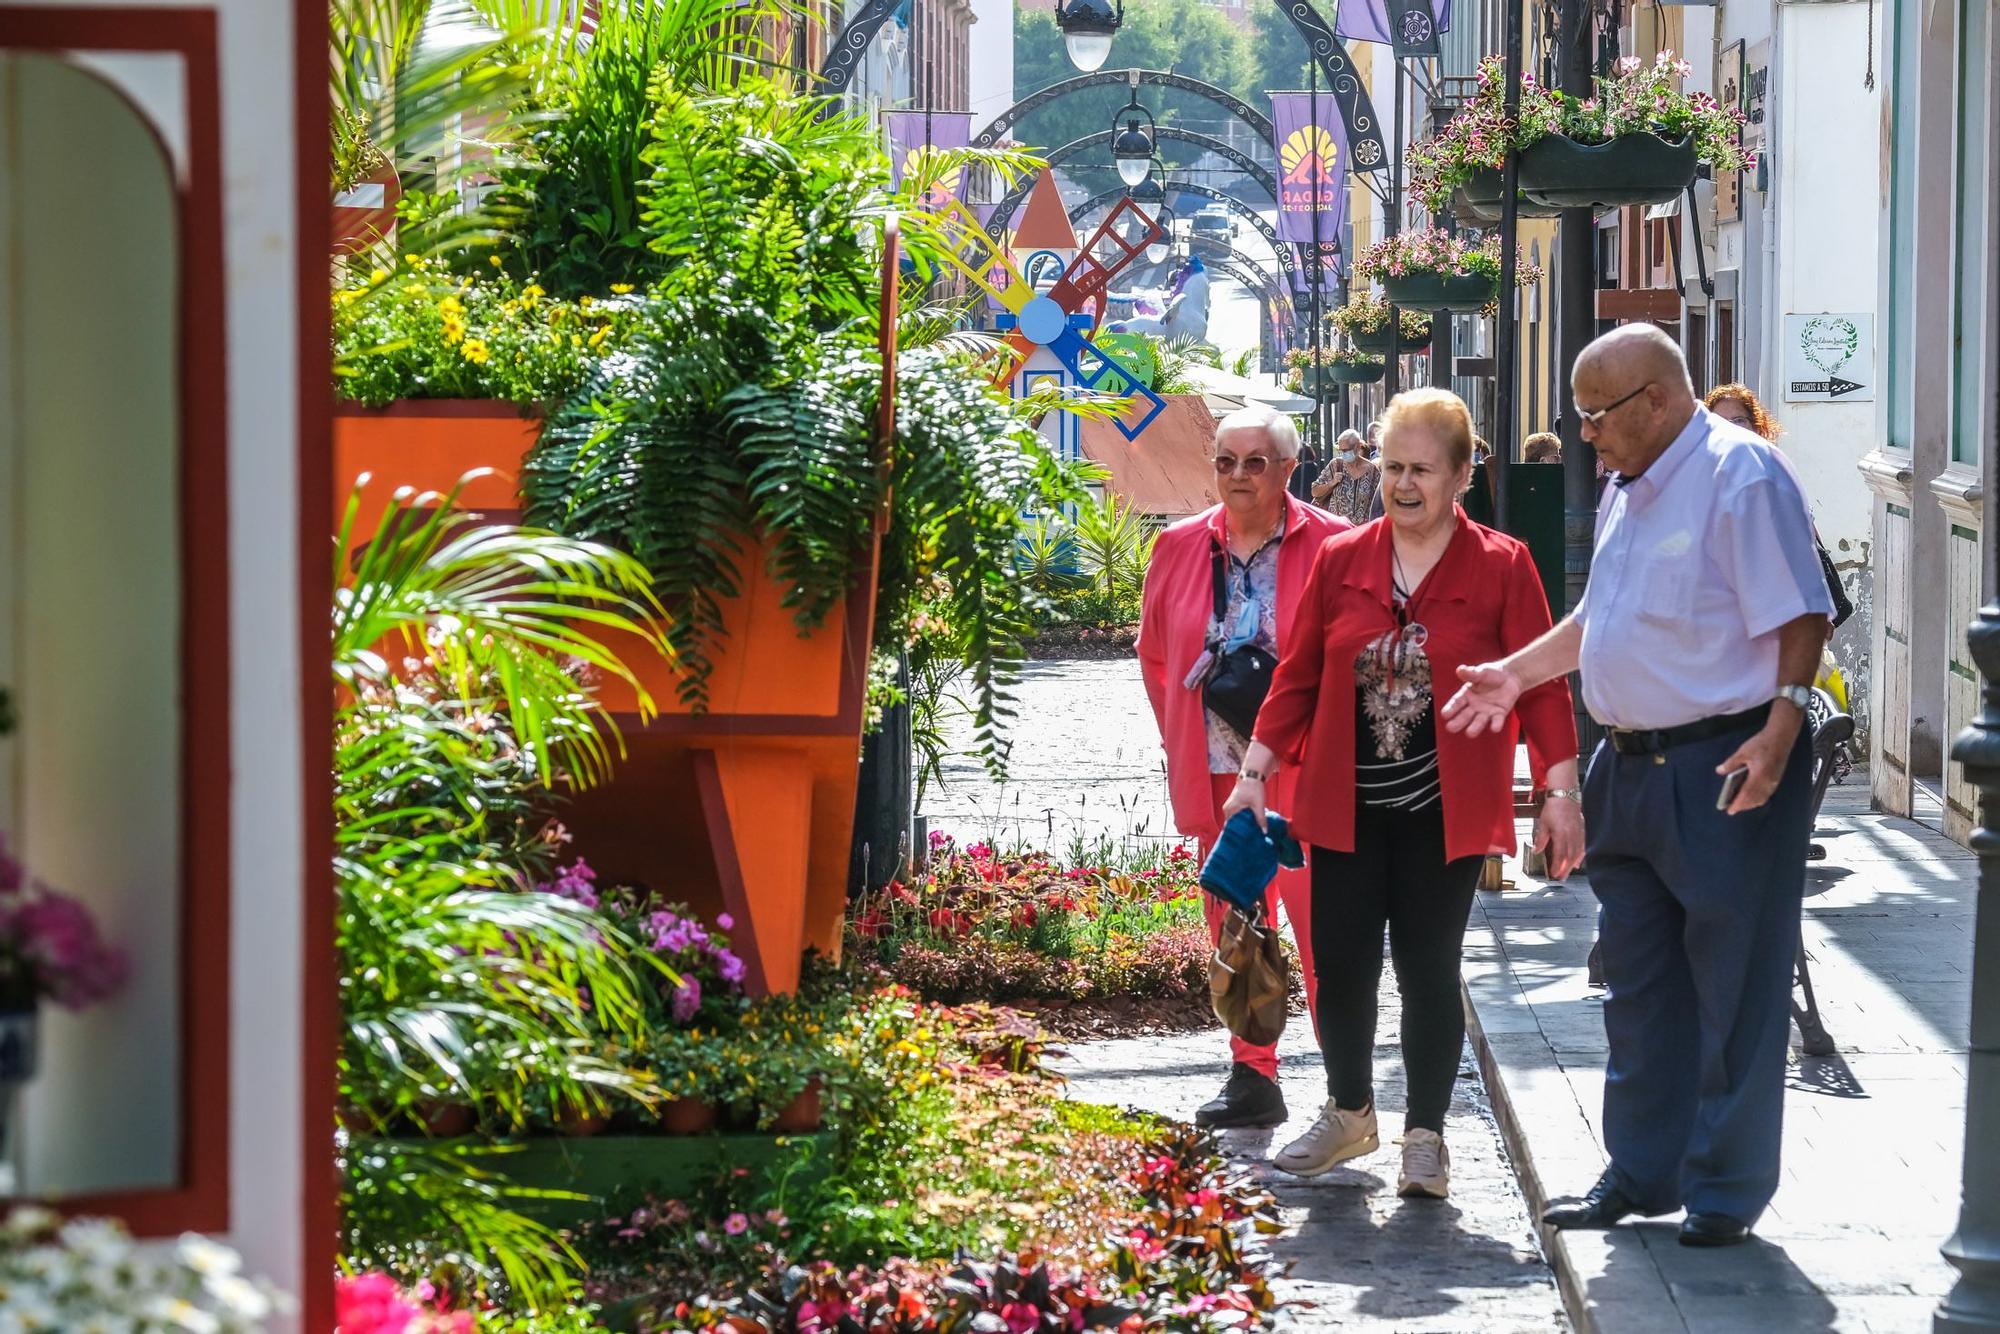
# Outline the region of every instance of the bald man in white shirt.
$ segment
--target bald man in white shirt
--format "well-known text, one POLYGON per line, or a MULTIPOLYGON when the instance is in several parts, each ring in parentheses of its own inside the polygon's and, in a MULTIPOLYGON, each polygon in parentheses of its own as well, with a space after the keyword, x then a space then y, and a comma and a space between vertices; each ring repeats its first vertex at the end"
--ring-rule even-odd
POLYGON ((1542 639, 1504 661, 1461 669, 1465 684, 1444 711, 1449 729, 1479 731, 1502 722, 1522 690, 1581 667, 1585 705, 1608 730, 1585 779, 1586 871, 1601 904, 1608 1054, 1603 1126, 1611 1164, 1580 1204, 1550 1210, 1543 1220, 1558 1228, 1606 1228, 1629 1216, 1688 1211, 1679 1236, 1686 1246, 1727 1246, 1745 1239, 1777 1187, 1791 988, 1810 819, 1810 747, 1804 715, 1832 611, 1803 494, 1782 454, 1699 405, 1678 346, 1655 326, 1627 325, 1597 340, 1579 357, 1571 382, 1584 433, 1613 474, 1601 500, 1589 588, 1576 609, 1542 639))

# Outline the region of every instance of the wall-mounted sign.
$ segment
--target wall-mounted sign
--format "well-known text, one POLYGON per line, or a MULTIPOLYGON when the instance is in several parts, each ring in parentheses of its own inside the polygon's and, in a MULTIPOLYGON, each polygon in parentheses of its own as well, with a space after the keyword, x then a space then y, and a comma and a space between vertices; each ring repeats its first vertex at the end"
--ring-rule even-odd
POLYGON ((1789 314, 1785 315, 1783 369, 1785 386, 1784 399, 1789 402, 1863 402, 1875 399, 1873 313, 1823 314, 1789 314))
POLYGON ((1744 144, 1758 152, 1759 167, 1753 179, 1745 183, 1751 188, 1763 192, 1768 188, 1769 174, 1764 162, 1770 153, 1771 133, 1767 121, 1767 98, 1770 75, 1770 42, 1766 39, 1749 48, 1745 54, 1742 81, 1742 107, 1747 120, 1742 134, 1744 144))
MULTIPOLYGON (((1740 40, 1724 48, 1718 56, 1714 82, 1718 102, 1725 108, 1740 108, 1743 104, 1744 43, 1740 40)), ((1717 223, 1738 222, 1741 218, 1742 173, 1734 171, 1718 172, 1714 178, 1716 218, 1717 223)))

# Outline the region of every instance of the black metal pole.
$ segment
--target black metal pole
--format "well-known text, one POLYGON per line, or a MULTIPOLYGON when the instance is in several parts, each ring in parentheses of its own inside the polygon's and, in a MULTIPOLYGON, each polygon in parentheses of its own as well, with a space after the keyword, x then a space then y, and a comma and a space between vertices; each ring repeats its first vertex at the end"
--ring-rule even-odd
MULTIPOLYGON (((1556 288, 1559 347, 1557 364, 1563 387, 1559 401, 1567 405, 1560 418, 1565 480, 1565 612, 1577 606, 1588 580, 1595 533, 1598 493, 1595 451, 1581 438, 1581 424, 1568 391, 1568 375, 1596 331, 1595 225, 1590 209, 1572 209, 1561 213, 1558 232, 1556 288)), ((1558 63, 1564 91, 1585 98, 1592 94, 1591 8, 1589 0, 1561 0, 1558 63)), ((1601 732, 1585 708, 1581 688, 1572 689, 1582 754, 1590 755, 1601 732)))
MULTIPOLYGON (((1518 249, 1518 155, 1510 149, 1504 158, 1500 233, 1501 247, 1495 335, 1496 397, 1489 469, 1496 527, 1508 529, 1508 466, 1516 456, 1516 412, 1518 365, 1517 287, 1514 280, 1518 249)), ((1518 4, 1507 4, 1504 66, 1506 119, 1511 123, 1518 117, 1522 72, 1522 7, 1518 4)))
POLYGON ((1969 649, 1981 674, 1982 704, 1980 715, 1955 741, 1951 754, 1978 789, 1979 826, 1969 844, 1980 855, 1975 915, 1961 1208, 1956 1230, 1940 1249, 1959 1276, 1933 1317, 1936 1334, 2000 1330, 2000 490, 1988 478, 1983 501, 1987 601, 1968 633, 1969 649))
MULTIPOLYGON (((1342 385, 1335 403, 1334 429, 1340 433, 1353 427, 1352 407, 1355 385, 1342 385)), ((1338 299, 1341 306, 1345 308, 1350 298, 1350 289, 1346 266, 1346 257, 1343 253, 1339 276, 1338 299)))
MULTIPOLYGON (((1390 178, 1385 235, 1392 238, 1400 234, 1402 205, 1404 134, 1403 122, 1405 100, 1401 61, 1392 54, 1392 118, 1390 130, 1390 178)), ((1400 357, 1393 338, 1399 326, 1399 311, 1393 303, 1387 306, 1387 326, 1391 334, 1390 349, 1385 359, 1385 376, 1383 382, 1385 403, 1395 397, 1400 388, 1400 357)))
MULTIPOLYGON (((1312 415, 1316 451, 1323 460, 1326 456, 1326 412, 1322 358, 1323 293, 1322 288, 1323 259, 1321 252, 1323 189, 1326 163, 1316 153, 1312 187, 1311 210, 1312 247, 1307 274, 1310 287, 1308 306, 1311 313, 1313 354, 1312 415)), ((1317 131, 1318 121, 1319 71, 1317 61, 1309 64, 1309 122, 1317 131)))

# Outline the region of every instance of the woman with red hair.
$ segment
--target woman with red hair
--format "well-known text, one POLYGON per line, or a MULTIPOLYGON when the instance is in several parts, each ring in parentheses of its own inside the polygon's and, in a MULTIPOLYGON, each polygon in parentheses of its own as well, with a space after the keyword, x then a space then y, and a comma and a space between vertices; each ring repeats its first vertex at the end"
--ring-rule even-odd
POLYGON ((1750 431, 1767 442, 1775 442, 1783 430, 1748 386, 1733 382, 1720 385, 1710 390, 1704 400, 1704 406, 1711 412, 1729 422, 1750 431))

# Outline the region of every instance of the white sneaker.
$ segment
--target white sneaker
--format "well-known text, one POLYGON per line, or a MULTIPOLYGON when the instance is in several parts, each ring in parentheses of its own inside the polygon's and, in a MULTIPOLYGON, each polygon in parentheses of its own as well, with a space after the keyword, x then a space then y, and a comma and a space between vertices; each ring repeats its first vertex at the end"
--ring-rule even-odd
POLYGON ((1449 1155, 1441 1137, 1431 1130, 1419 1128, 1408 1131, 1403 1139, 1402 1166, 1398 1183, 1398 1194, 1403 1197, 1426 1196, 1441 1199, 1449 1194, 1449 1155))
POLYGON ((1341 1162, 1373 1152, 1380 1147, 1374 1107, 1358 1112, 1340 1109, 1330 1097, 1320 1114, 1306 1132, 1283 1149, 1272 1159, 1274 1166, 1293 1175, 1308 1177, 1323 1174, 1341 1162))

